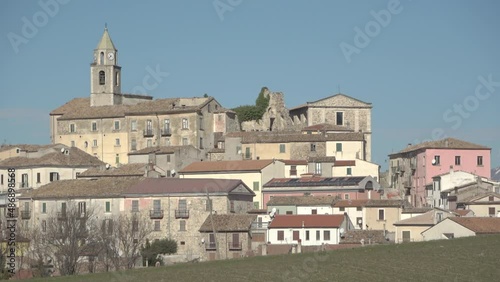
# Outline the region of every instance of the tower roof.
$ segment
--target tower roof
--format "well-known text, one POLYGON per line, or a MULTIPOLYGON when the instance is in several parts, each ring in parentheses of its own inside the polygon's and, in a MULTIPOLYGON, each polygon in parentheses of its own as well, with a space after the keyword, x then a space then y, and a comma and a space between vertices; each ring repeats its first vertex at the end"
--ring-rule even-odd
POLYGON ((105 27, 104 32, 100 41, 96 49, 99 49, 116 50, 116 49, 109 35, 107 27, 105 27))

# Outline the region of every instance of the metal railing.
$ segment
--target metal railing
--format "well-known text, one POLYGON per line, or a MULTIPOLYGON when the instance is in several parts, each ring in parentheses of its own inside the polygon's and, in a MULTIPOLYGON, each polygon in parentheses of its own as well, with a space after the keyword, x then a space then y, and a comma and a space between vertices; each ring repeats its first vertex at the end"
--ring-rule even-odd
POLYGON ((189 218, 189 210, 185 209, 180 209, 182 210, 175 210, 175 218, 189 218))
POLYGON ((242 242, 228 242, 228 249, 231 250, 242 250, 242 242))
POLYGON ((163 210, 153 209, 154 210, 150 210, 150 218, 153 219, 162 219, 164 216, 164 212, 163 210))

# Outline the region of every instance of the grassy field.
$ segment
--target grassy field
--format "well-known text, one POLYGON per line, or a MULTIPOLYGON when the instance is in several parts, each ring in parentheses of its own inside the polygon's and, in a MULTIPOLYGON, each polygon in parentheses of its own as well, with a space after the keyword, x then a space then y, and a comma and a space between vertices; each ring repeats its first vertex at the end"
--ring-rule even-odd
POLYGON ((181 264, 164 267, 133 270, 124 272, 95 274, 45 279, 34 279, 28 281, 100 281, 107 282, 138 281, 142 282, 151 281, 255 281, 266 282, 289 281, 500 281, 500 236, 474 237, 450 240, 394 245, 374 246, 352 249, 346 249, 320 253, 313 253, 259 257, 221 261, 217 261, 189 264, 181 264))

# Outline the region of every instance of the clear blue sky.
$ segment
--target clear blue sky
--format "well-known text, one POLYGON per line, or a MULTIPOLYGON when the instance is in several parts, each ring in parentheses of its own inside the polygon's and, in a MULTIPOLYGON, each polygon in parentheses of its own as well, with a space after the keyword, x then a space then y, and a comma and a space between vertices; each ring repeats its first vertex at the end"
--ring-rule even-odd
POLYGON ((498 107, 500 103, 500 1, 416 1, 402 0, 398 5, 391 1, 275 1, 253 0, 185 1, 74 1, 64 0, 18 1, 0 1, 0 93, 0 142, 17 143, 49 143, 49 111, 76 97, 89 97, 89 65, 93 58, 93 52, 102 34, 105 22, 118 51, 118 59, 122 69, 122 92, 130 92, 142 84, 148 68, 170 73, 147 93, 156 98, 211 95, 227 108, 253 103, 261 87, 266 85, 270 90, 284 92, 287 106, 291 107, 335 94, 340 89, 342 93, 372 103, 373 160, 385 168, 387 155, 419 140, 433 138, 432 131, 441 128, 444 134, 492 147, 492 166, 500 165, 500 123, 498 107), (355 41, 356 27, 368 34, 369 42, 355 41), (340 45, 358 49, 347 59, 340 45), (379 13, 392 16, 383 18, 378 24, 372 12, 379 13), (493 81, 488 87, 482 86, 479 76, 493 81), (50 3, 49 8, 44 9, 39 3, 50 3), (480 98, 474 95, 477 87, 480 98), (461 113, 454 105, 462 107, 461 113))

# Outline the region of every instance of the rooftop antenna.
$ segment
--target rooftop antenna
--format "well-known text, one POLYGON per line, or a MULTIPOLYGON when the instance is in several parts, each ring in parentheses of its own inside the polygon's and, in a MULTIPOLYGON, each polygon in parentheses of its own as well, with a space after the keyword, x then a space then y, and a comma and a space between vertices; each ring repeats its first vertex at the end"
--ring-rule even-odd
POLYGON ((338 93, 340 94, 341 93, 340 89, 340 85, 338 85, 338 93))
POLYGON ((107 23, 105 23, 105 30, 107 30, 107 23))

